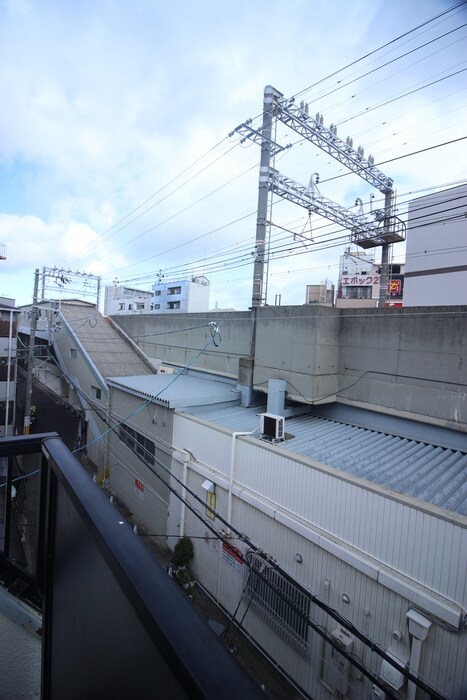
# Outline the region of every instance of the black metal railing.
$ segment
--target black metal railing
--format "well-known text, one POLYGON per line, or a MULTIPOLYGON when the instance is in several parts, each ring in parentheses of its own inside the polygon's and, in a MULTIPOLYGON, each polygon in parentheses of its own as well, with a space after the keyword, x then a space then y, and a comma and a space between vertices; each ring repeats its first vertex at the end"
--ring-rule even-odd
POLYGON ((0 541, 0 566, 3 572, 22 581, 32 594, 40 597, 43 616, 42 652, 42 700, 121 698, 136 700, 150 698, 254 698, 264 696, 197 613, 186 595, 168 575, 55 433, 0 440, 0 509, 2 523, 0 541))

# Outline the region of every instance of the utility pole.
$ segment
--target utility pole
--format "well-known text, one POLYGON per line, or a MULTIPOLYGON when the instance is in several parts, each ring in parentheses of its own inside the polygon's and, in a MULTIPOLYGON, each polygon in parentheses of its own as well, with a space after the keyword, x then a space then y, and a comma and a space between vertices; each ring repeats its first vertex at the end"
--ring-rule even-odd
MULTIPOLYGON (((385 243, 382 245, 381 260, 380 287, 379 292, 379 307, 384 308, 386 303, 388 292, 389 270, 389 257, 390 243, 385 243)), ((391 218, 393 203, 393 190, 391 189, 385 193, 384 215, 384 229, 389 237, 392 219, 391 218)))
POLYGON ((35 277, 32 309, 31 314, 31 323, 30 338, 28 352, 27 377, 26 382, 25 402, 24 425, 24 434, 29 436, 30 428, 31 409, 32 389, 33 367, 34 355, 35 335, 37 326, 38 304, 39 273, 39 269, 35 269, 35 277))
POLYGON ((261 153, 259 175, 258 206, 257 211, 256 241, 253 280, 252 303, 253 308, 261 306, 263 302, 264 265, 267 227, 267 215, 269 191, 269 174, 272 146, 272 126, 274 110, 274 98, 284 96, 271 86, 266 86, 264 91, 263 110, 263 120, 261 144, 261 153))
MULTIPOLYGON (((363 147, 353 148, 353 140, 348 136, 344 142, 337 135, 337 129, 334 124, 327 128, 323 122, 323 115, 319 113, 312 117, 306 104, 295 105, 294 98, 287 99, 271 85, 264 89, 263 124, 261 131, 251 128, 251 119, 239 125, 228 136, 241 135, 240 144, 249 139, 261 146, 255 256, 253 281, 252 310, 263 304, 263 287, 269 191, 293 203, 306 208, 309 214, 314 213, 337 223, 350 231, 350 241, 363 248, 382 247, 382 255, 379 302, 381 306, 385 306, 387 295, 390 244, 405 240, 405 225, 393 212, 393 180, 378 169, 372 156, 365 158, 363 147), (281 122, 344 165, 348 169, 376 188, 385 195, 385 211, 371 212, 377 221, 371 221, 360 212, 355 215, 346 208, 322 196, 317 187, 318 173, 313 174, 307 187, 271 168, 271 157, 291 145, 284 147, 272 140, 272 124, 274 118, 281 122)), ((254 349, 254 329, 253 331, 252 353, 254 349)))

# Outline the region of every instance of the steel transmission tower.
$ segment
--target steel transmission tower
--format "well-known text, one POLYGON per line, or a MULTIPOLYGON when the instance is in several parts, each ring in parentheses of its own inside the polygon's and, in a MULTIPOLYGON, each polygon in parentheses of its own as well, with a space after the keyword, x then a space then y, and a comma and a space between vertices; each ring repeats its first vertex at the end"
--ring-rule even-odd
POLYGON ((256 245, 253 284, 252 307, 260 306, 263 302, 264 267, 268 198, 270 191, 308 210, 341 225, 350 231, 350 240, 363 248, 382 246, 380 297, 380 305, 384 305, 387 294, 389 247, 392 243, 405 240, 405 224, 393 214, 393 180, 382 173, 375 165, 373 157, 365 158, 363 148, 354 149, 350 137, 345 142, 337 137, 337 128, 332 125, 328 128, 323 125, 323 117, 318 113, 315 119, 308 114, 308 105, 295 106, 294 99, 285 99, 282 93, 267 85, 264 91, 263 124, 261 132, 252 129, 250 120, 238 126, 230 135, 236 133, 261 145, 256 236, 256 245), (370 220, 361 213, 356 214, 320 195, 313 175, 307 187, 299 184, 271 167, 271 157, 284 148, 272 141, 272 126, 274 117, 280 121, 354 172, 385 195, 384 211, 374 212, 376 220, 370 220))

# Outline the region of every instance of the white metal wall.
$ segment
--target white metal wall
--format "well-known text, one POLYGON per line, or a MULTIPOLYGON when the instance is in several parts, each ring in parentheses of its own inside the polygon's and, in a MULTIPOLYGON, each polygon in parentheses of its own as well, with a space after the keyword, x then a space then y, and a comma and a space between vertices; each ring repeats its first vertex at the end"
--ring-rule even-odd
MULTIPOLYGON (((466 608, 467 521, 408 498, 358 480, 345 479, 335 470, 287 455, 282 449, 238 436, 235 443, 232 513, 232 524, 275 558, 282 567, 313 592, 327 597, 330 604, 374 639, 405 661, 409 659, 410 649, 406 618, 407 610, 413 606, 435 621, 423 649, 423 675, 449 697, 462 697, 467 690, 467 634, 456 631, 466 608), (294 558, 298 552, 304 561, 299 565, 294 558), (401 631, 401 639, 396 642, 392 634, 401 631)), ((191 453, 187 478, 188 486, 202 498, 201 482, 207 477, 216 484, 217 511, 226 517, 233 437, 226 432, 191 417, 176 415, 174 421, 174 443, 191 453)), ((184 530, 195 538, 195 571, 207 588, 231 613, 236 609, 244 582, 244 571, 223 552, 222 545, 212 540, 206 526, 188 510, 184 530)), ((244 624, 260 643, 315 698, 327 697, 319 680, 326 677, 326 651, 317 633, 310 633, 310 660, 303 659, 251 611, 246 615, 244 624)), ((368 697, 369 688, 353 674, 354 691, 349 697, 368 697)), ((316 622, 327 626, 329 633, 337 624, 315 610, 316 622)), ((380 670, 381 661, 376 656, 365 660, 376 673, 380 670)), ((354 652, 369 655, 357 641, 354 652)), ((233 540, 233 544, 244 550, 244 542, 233 540)), ((245 608, 242 604, 237 614, 240 618, 245 608)))

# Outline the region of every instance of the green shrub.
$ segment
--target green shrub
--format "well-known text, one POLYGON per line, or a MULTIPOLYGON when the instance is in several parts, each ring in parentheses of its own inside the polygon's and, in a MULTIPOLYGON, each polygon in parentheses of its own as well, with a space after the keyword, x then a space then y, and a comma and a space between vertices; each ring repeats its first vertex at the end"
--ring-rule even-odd
POLYGON ((174 551, 174 555, 172 560, 174 565, 179 567, 182 566, 187 566, 192 559, 194 555, 193 543, 189 537, 182 537, 175 546, 174 551))

